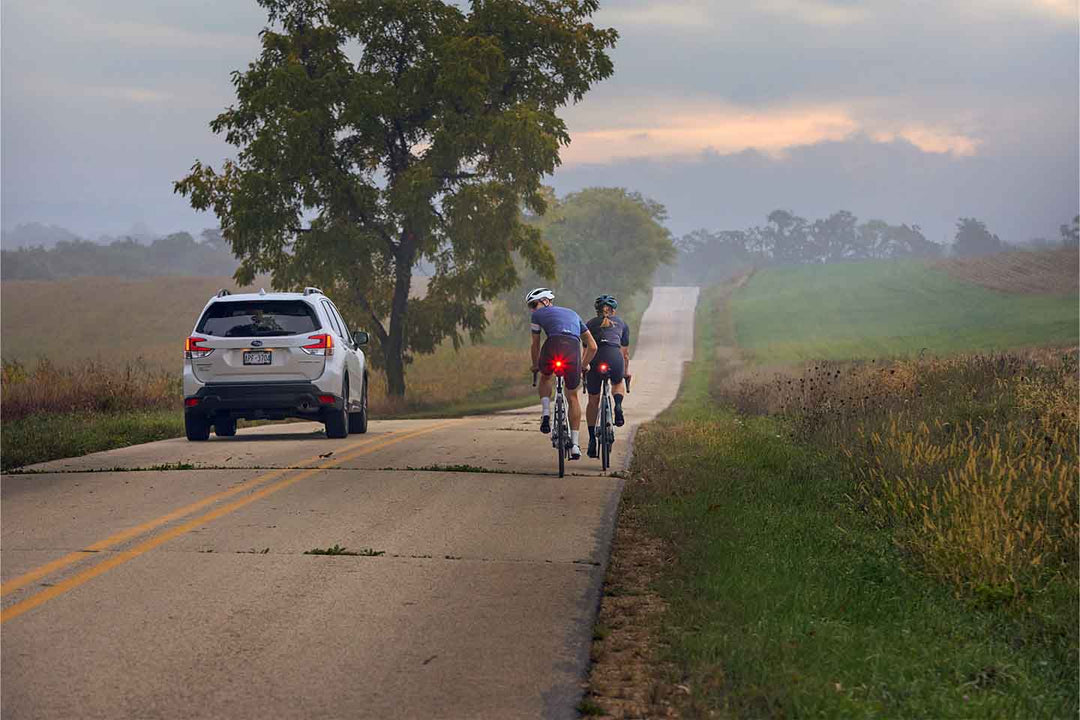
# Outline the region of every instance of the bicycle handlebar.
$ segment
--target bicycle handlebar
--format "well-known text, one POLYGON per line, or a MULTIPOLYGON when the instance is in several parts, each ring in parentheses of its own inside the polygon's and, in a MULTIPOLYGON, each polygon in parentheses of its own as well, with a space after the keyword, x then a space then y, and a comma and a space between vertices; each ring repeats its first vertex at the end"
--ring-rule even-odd
POLYGON ((537 386, 538 371, 533 371, 532 376, 532 386, 535 387, 537 386))

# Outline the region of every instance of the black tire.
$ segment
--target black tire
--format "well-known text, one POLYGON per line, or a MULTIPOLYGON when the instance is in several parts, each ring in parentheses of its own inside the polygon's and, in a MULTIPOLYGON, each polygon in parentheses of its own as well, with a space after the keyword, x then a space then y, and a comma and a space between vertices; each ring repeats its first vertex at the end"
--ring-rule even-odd
POLYGON ((185 426, 186 436, 189 441, 205 441, 209 439, 210 433, 210 424, 204 416, 189 413, 185 415, 185 426))
POLYGON ((367 432, 368 428, 368 411, 367 407, 368 389, 368 381, 365 375, 363 382, 361 396, 362 409, 360 411, 349 413, 348 424, 348 430, 350 434, 363 434, 367 432))
POLYGON ((600 405, 600 431, 598 440, 600 445, 600 453, 602 464, 602 470, 606 471, 610 465, 610 446, 608 442, 609 430, 607 415, 609 409, 606 394, 600 405))
POLYGON ((558 460, 558 477, 563 478, 565 474, 565 457, 567 452, 563 440, 563 433, 564 433, 561 423, 558 433, 559 437, 558 460))
POLYGON ((230 437, 235 436, 237 429, 237 422, 235 418, 229 418, 227 419, 219 420, 214 423, 215 434, 220 437, 230 437))
POLYGON ((607 437, 605 434, 605 440, 601 445, 601 449, 602 469, 606 471, 610 468, 611 462, 611 444, 607 441, 607 437))
POLYGON ((346 377, 342 391, 342 407, 339 409, 333 408, 329 408, 324 411, 325 415, 323 420, 327 437, 333 439, 337 439, 346 438, 349 433, 349 422, 347 409, 348 387, 348 381, 346 377))
MULTIPOLYGON (((564 418, 565 408, 560 409, 561 406, 557 404, 556 414, 556 425, 558 457, 558 477, 562 478, 565 474, 565 462, 567 451, 566 445, 565 428, 566 423, 564 418)), ((559 402, 558 396, 555 403, 559 402)))

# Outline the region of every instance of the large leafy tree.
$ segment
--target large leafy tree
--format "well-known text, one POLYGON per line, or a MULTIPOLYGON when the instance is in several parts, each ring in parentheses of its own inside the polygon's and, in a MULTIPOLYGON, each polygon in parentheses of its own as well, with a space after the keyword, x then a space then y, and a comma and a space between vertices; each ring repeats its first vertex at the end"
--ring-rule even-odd
POLYGON ((258 0, 269 14, 260 56, 245 71, 233 73, 237 102, 210 123, 239 153, 217 170, 198 161, 176 187, 198 209, 212 209, 220 220, 223 235, 242 262, 236 280, 247 283, 257 272, 271 272, 275 288, 316 283, 329 292, 353 321, 374 329, 391 394, 405 394, 404 367, 413 352, 430 352, 448 336, 458 345, 464 332, 478 339, 487 324, 482 303, 517 283, 514 256, 542 275, 552 276, 555 261, 536 227, 522 221, 522 210, 545 212, 540 180, 559 165, 559 151, 570 139, 556 111, 614 71, 607 51, 618 37, 614 30, 596 28, 587 20, 597 8, 597 0, 474 0, 467 10, 441 0, 258 0), (411 269, 423 258, 436 269, 423 299, 410 298, 411 269))
MULTIPOLYGON (((555 288, 558 303, 592 315, 592 303, 599 293, 610 293, 625 300, 636 292, 651 287, 654 273, 661 265, 675 260, 676 251, 669 231, 663 224, 667 217, 664 206, 637 193, 622 188, 594 187, 570 194, 561 200, 552 199, 550 212, 534 221, 556 257, 559 270, 558 284, 555 288)), ((526 284, 541 284, 538 277, 526 277, 526 284)))

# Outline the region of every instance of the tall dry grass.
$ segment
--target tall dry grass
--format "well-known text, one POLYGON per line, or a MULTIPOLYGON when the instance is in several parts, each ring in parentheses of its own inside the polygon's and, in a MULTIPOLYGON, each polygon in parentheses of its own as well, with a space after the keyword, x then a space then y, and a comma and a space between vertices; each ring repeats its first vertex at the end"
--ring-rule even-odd
POLYGON ((0 414, 4 421, 17 420, 38 413, 82 412, 104 413, 163 408, 180 408, 182 395, 180 372, 168 372, 139 358, 129 361, 121 366, 90 361, 78 367, 59 367, 43 357, 33 368, 16 361, 4 361, 0 370, 0 414))
POLYGON ((1056 580, 1077 581, 1078 525, 1077 489, 1080 484, 1080 409, 1076 350, 1036 350, 1030 351, 849 364, 817 363, 796 374, 746 375, 718 390, 744 412, 776 414, 787 418, 800 440, 838 450, 855 489, 852 497, 882 525, 891 528, 897 541, 929 572, 978 597, 1017 598, 1041 591, 1056 580))

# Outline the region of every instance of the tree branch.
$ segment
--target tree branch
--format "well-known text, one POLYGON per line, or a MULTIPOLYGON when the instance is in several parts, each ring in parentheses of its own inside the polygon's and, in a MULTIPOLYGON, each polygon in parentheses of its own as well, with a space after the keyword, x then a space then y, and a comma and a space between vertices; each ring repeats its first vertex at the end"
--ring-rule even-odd
POLYGON ((388 339, 388 334, 382 323, 381 319, 377 316, 368 300, 361 291, 356 291, 355 296, 356 301, 369 315, 373 323, 373 328, 381 343, 383 343, 388 339))

